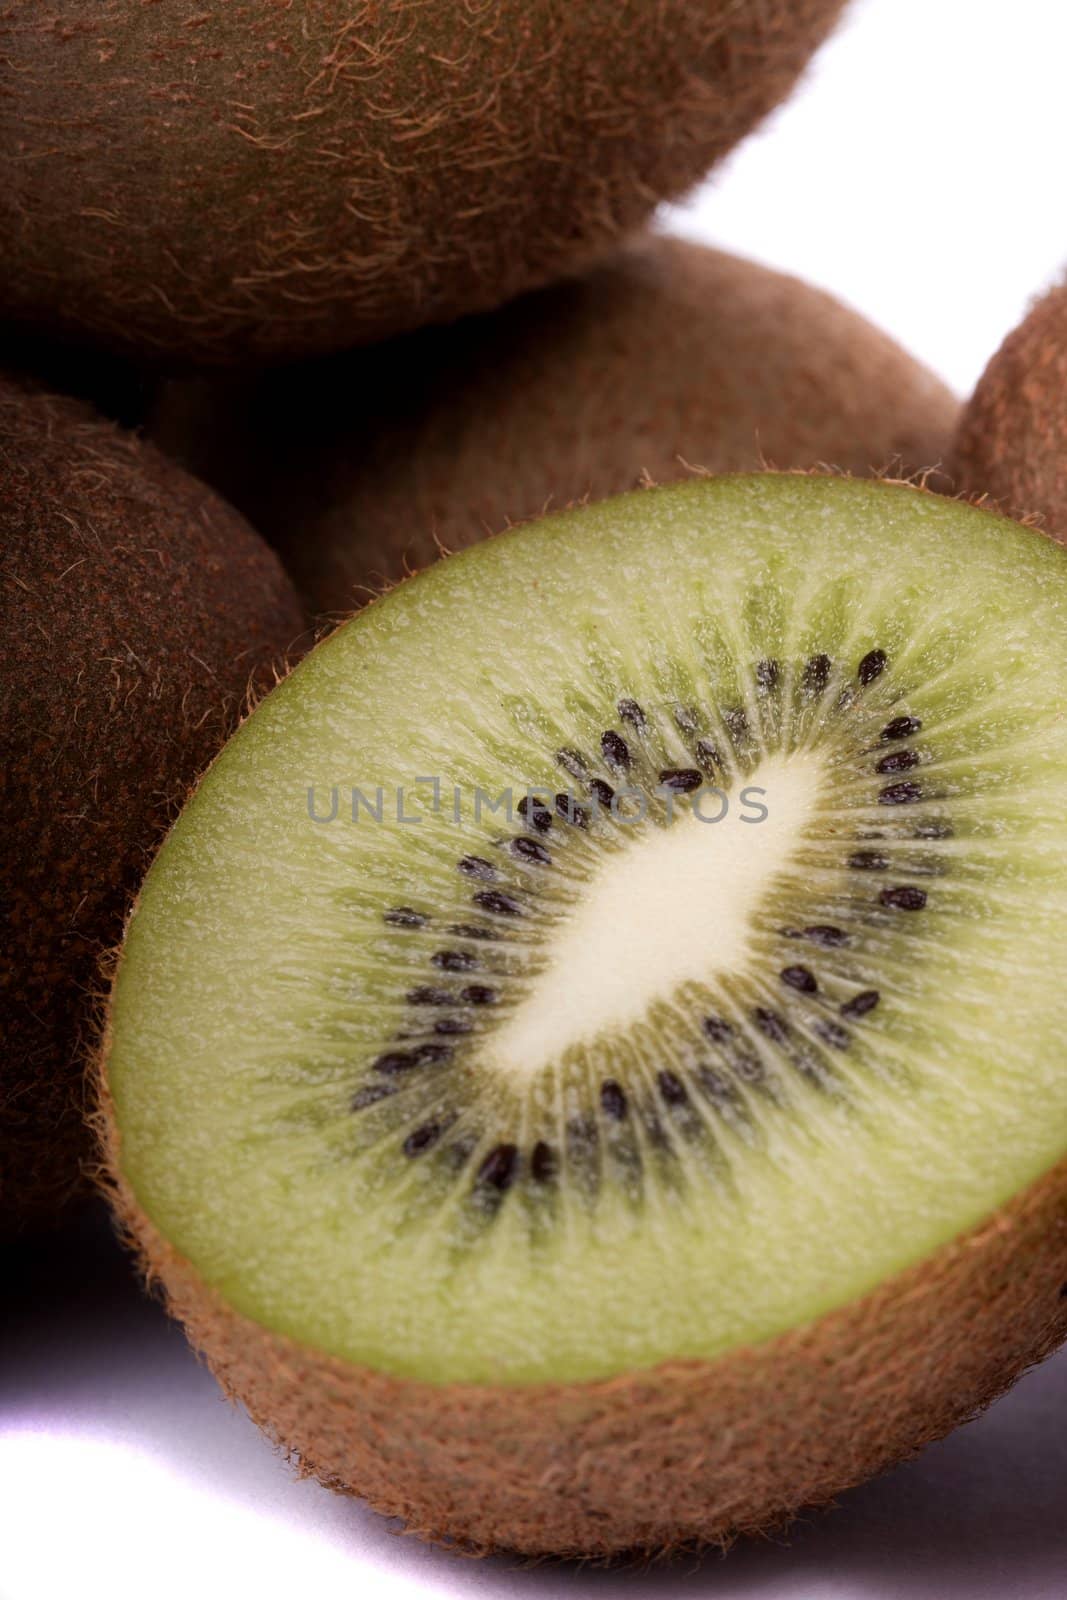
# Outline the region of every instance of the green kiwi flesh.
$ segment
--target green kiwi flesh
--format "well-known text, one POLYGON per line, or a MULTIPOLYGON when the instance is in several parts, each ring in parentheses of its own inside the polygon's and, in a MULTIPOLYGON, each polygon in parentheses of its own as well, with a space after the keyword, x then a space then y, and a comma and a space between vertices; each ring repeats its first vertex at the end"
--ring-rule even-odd
POLYGON ((604 253, 645 219, 660 200, 686 190, 786 95, 843 8, 844 0, 603 0, 431 0, 318 0, 311 6, 236 0, 208 7, 191 0, 146 7, 140 0, 65 0, 61 7, 19 0, 0 11, 0 318, 62 335, 84 334, 143 356, 216 362, 340 349, 500 303, 604 253))
POLYGON ((85 1069, 98 1028, 102 959, 118 942, 129 905, 155 847, 199 774, 237 724, 250 696, 269 688, 304 628, 299 602, 276 557, 230 506, 159 453, 76 402, 3 377, 0 386, 0 628, 5 645, 0 687, 0 968, 0 1234, 54 1221, 68 1199, 88 1191, 80 1163, 92 1153, 85 1126, 85 1069))
POLYGON ((765 474, 648 490, 506 533, 403 584, 323 642, 251 716, 211 768, 150 870, 125 940, 102 1061, 105 1136, 123 1218, 230 1389, 313 1469, 437 1536, 544 1551, 667 1547, 777 1522, 961 1420, 1063 1332, 1067 1244, 1061 1166, 1067 1153, 1066 996, 1058 959, 1067 930, 1067 658, 1067 552, 1042 536, 970 507, 900 485, 765 474), (734 1419, 747 1477, 727 1495, 708 1475, 740 1376, 767 1369, 751 1413, 734 1419), (1011 1240, 1018 1240, 1017 1338, 987 1312, 1011 1297, 1011 1240), (806 1450, 777 1459, 763 1413, 796 1428, 806 1450), (614 1506, 594 1508, 590 1483, 606 1463, 618 1488, 614 1506), (794 1336, 822 1352, 795 1387, 794 1336), (362 1395, 391 1399, 357 1428, 362 1395), (925 1295, 973 1268, 964 1290, 925 1295))

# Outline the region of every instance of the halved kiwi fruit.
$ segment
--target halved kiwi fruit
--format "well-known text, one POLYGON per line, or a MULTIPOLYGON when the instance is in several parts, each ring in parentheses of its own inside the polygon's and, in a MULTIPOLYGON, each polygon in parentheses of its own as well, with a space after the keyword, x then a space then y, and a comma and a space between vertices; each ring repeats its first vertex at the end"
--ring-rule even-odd
POLYGON ((103 1125, 120 1216, 225 1387, 309 1468, 437 1539, 533 1552, 655 1551, 765 1528, 855 1482, 965 1419, 1067 1332, 1067 997, 1059 957, 1067 932, 1067 656, 1067 550, 977 509, 902 486, 771 474, 704 481, 631 495, 501 535, 401 586, 324 642, 252 715, 213 766, 151 869, 127 934, 102 1057, 103 1125))
POLYGON ((250 379, 176 381, 165 387, 152 426, 161 446, 223 492, 278 549, 311 607, 346 615, 368 592, 507 525, 636 487, 644 475, 661 484, 692 473, 823 467, 860 474, 909 475, 940 466, 950 450, 960 407, 939 379, 865 319, 816 287, 744 259, 672 238, 648 236, 583 277, 527 297, 499 312, 387 345, 250 379))
POLYGON ((603 254, 650 215, 659 200, 684 192, 785 96, 843 8, 844 0, 379 0, 319 0, 313 5, 122 0, 16 1, 0 10, 0 317, 65 334, 84 334, 143 355, 216 361, 341 349, 499 303, 603 254))

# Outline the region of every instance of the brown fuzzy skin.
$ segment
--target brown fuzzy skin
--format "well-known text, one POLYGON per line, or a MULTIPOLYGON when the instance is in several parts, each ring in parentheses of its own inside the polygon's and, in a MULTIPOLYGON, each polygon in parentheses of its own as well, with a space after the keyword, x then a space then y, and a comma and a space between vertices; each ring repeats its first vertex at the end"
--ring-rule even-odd
POLYGON ((505 1549, 533 1556, 659 1555, 770 1531, 914 1453, 974 1415, 1067 1336, 1067 1160, 984 1224, 862 1299, 776 1339, 709 1362, 679 1362, 598 1382, 521 1386, 434 1386, 361 1369, 278 1336, 235 1312, 162 1237, 139 1206, 121 1171, 121 1142, 107 1090, 105 1041, 98 1115, 105 1185, 119 1224, 193 1345, 204 1353, 221 1386, 301 1467, 334 1488, 357 1494, 419 1536, 479 1554, 505 1549))
POLYGON ((303 630, 303 612, 276 558, 233 510, 150 447, 102 420, 81 404, 0 379, 0 627, 4 656, 0 693, 0 949, 0 1234, 51 1220, 82 1186, 81 1159, 91 1148, 84 1129, 83 1074, 103 953, 114 945, 145 865, 181 799, 235 724, 250 692, 266 685, 303 630))
POLYGON ((684 192, 785 96, 846 0, 299 0, 5 0, 0 12, 0 316, 166 356, 213 362, 335 350, 493 306, 596 258, 645 219, 659 200, 684 192))
POLYGON ((1060 542, 1067 543, 1067 288, 1067 284, 1051 291, 1007 338, 991 360, 963 414, 953 457, 953 472, 960 490, 973 496, 985 496, 1019 518, 1033 519, 1060 542))
POLYGON ((595 499, 632 488, 643 476, 665 483, 694 467, 716 472, 832 465, 859 475, 897 465, 910 474, 939 465, 950 448, 959 408, 946 388, 880 331, 821 291, 744 260, 674 239, 648 238, 588 277, 533 296, 495 315, 416 336, 391 346, 281 372, 260 383, 177 382, 167 387, 153 427, 160 442, 227 494, 278 548, 313 610, 346 611, 371 588, 504 527, 587 497, 595 499))

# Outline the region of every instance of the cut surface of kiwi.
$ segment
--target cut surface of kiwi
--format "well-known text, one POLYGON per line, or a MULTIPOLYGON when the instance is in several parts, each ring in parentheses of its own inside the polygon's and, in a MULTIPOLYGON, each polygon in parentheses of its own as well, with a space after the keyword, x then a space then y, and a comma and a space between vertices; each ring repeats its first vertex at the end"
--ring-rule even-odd
MULTIPOLYGON (((958 1242, 1049 1179, 1067 1153, 1066 995, 1057 955, 1067 934, 1067 553, 1032 530, 902 485, 774 475, 719 479, 633 494, 494 538, 391 592, 320 646, 251 716, 209 772, 150 871, 124 944, 104 1064, 115 1176, 152 1263, 188 1303, 191 1280, 208 1351, 229 1318, 230 1378, 280 1437, 270 1384, 296 1370, 295 1352, 330 1371, 395 1379, 436 1417, 452 1395, 507 1397, 548 1385, 564 1437, 582 1440, 584 1395, 613 1423, 599 1448, 634 1452, 643 1445, 641 1384, 658 1372, 747 1372, 750 1349, 864 1306, 902 1275, 931 1273, 958 1242), (234 1377, 234 1327, 290 1353, 270 1372, 234 1377)), ((989 1352, 969 1392, 937 1392, 948 1381, 923 1344, 976 1309, 965 1295, 910 1330, 912 1388, 895 1390, 900 1427, 911 1433, 828 1462, 803 1498, 831 1491, 965 1414, 1050 1338, 1066 1259, 1062 1200, 1031 1270, 1030 1348, 989 1352)), ((511 1537, 509 1512, 482 1534, 524 1548, 602 1548, 717 1536, 789 1510, 779 1485, 761 1506, 711 1503, 704 1514, 669 1508, 670 1447, 648 1452, 667 1473, 661 1521, 630 1501, 629 1522, 511 1537)), ((825 1415, 806 1419, 832 1437, 829 1416, 846 1395, 882 1430, 889 1396, 859 1382, 865 1341, 900 1310, 861 1316, 843 1374, 826 1361, 825 1415)), ((471 1531, 444 1491, 428 1512, 397 1491, 378 1500, 432 1531, 471 1531)), ((345 1481, 338 1418, 298 1443, 325 1474, 345 1481)), ((583 1471, 556 1439, 574 1490, 583 1471)))

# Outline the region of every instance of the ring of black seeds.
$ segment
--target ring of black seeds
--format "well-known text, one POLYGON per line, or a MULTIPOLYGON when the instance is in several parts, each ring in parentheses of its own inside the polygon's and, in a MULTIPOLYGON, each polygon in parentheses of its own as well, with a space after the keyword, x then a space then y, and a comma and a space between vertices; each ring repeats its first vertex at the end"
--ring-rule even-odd
MULTIPOLYGON (((457 988, 415 982, 402 994, 414 1024, 370 1063, 375 1078, 356 1085, 349 1101, 353 1112, 396 1121, 403 1153, 413 1161, 442 1146, 441 1162, 453 1173, 465 1172, 480 1215, 489 1220, 517 1186, 547 1197, 568 1168, 591 1203, 602 1182, 601 1161, 611 1156, 615 1171, 640 1195, 643 1144, 669 1159, 678 1142, 706 1138, 705 1117, 746 1117, 744 1093, 774 1094, 783 1074, 793 1072, 824 1089, 834 1078, 818 1047, 840 1055, 856 1047, 850 1024, 869 1029, 883 999, 878 988, 825 988, 820 965, 848 954, 851 932, 834 922, 813 920, 777 929, 777 936, 811 952, 774 968, 783 1005, 752 1004, 738 1022, 711 1011, 698 1020, 686 1061, 655 1071, 653 1100, 642 1089, 636 1097, 621 1075, 599 1079, 587 1108, 568 1115, 560 1139, 546 1126, 525 1144, 507 1127, 460 1132, 445 1149, 443 1135, 463 1114, 432 1086, 452 1079, 506 998, 506 983, 468 982, 457 988)), ((707 709, 675 704, 671 720, 691 753, 692 764, 653 761, 658 736, 643 706, 630 695, 614 700, 619 721, 643 742, 636 748, 616 728, 604 727, 599 736, 599 764, 570 746, 556 751, 555 762, 589 795, 599 820, 612 822, 616 792, 608 776, 633 783, 635 748, 647 792, 684 796, 702 789, 710 776, 730 780, 720 749, 701 731, 720 724, 732 743, 731 763, 750 761, 757 736, 743 705, 707 709)), ((517 805, 524 832, 485 843, 504 847, 496 862, 476 850, 455 860, 471 903, 488 921, 448 923, 451 938, 491 947, 500 927, 536 911, 560 851, 590 827, 590 809, 569 789, 545 800, 528 793, 517 805)), ((788 680, 778 659, 760 659, 751 668, 754 691, 767 699, 795 681, 801 701, 819 700, 835 676, 848 684, 849 670, 817 651, 795 666, 788 680)), ((948 840, 955 831, 948 819, 921 815, 909 832, 857 830, 853 838, 879 841, 879 848, 844 848, 841 865, 858 873, 890 873, 898 840, 948 840)), ((907 742, 922 730, 922 720, 909 711, 874 724, 874 746, 903 745, 876 756, 871 767, 876 777, 892 777, 919 768, 925 757, 907 742)), ((863 693, 846 689, 830 705, 834 714, 853 715, 858 704, 876 706, 891 665, 887 653, 877 646, 861 657, 852 672, 863 693)), ((480 966, 478 950, 439 944, 423 950, 428 973, 470 974, 480 966)), ((871 903, 889 912, 921 912, 929 902, 926 889, 898 880, 880 888, 871 903)), ((870 798, 884 807, 920 806, 928 796, 912 778, 874 787, 870 798)), ((414 938, 432 925, 430 917, 413 906, 397 905, 382 911, 383 924, 414 938)), ((912 870, 937 874, 944 862, 915 858, 912 870)))

